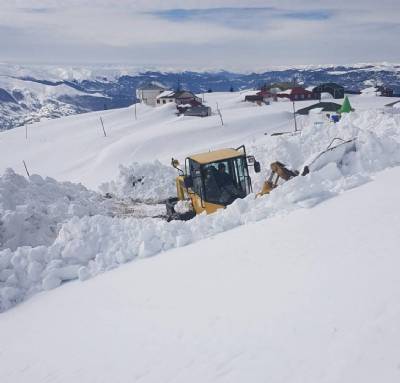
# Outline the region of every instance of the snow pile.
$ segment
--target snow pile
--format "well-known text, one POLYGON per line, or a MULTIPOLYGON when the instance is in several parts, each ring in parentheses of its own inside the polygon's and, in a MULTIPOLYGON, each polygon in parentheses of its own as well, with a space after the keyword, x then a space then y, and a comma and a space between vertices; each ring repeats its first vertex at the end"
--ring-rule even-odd
MULTIPOLYGON (((331 162, 317 171, 303 177, 299 176, 283 184, 269 195, 258 198, 253 194, 242 200, 237 200, 227 208, 209 216, 200 215, 187 222, 176 221, 168 223, 160 219, 114 218, 103 215, 96 206, 98 197, 80 186, 69 184, 60 184, 34 177, 29 182, 9 171, 1 183, 22 186, 7 187, 8 193, 3 193, 2 211, 11 211, 13 216, 18 214, 18 207, 31 200, 37 223, 36 230, 39 234, 48 223, 42 218, 46 216, 56 229, 58 223, 64 222, 55 241, 49 246, 9 248, 0 252, 0 311, 6 309, 39 291, 57 287, 64 281, 78 278, 83 280, 137 258, 146 257, 174 248, 183 246, 244 224, 283 214, 298 208, 309 208, 344 191, 367 182, 372 174, 385 168, 400 164, 400 117, 371 111, 345 115, 338 124, 328 123, 317 127, 313 124, 305 124, 301 134, 274 137, 264 136, 249 150, 264 166, 263 172, 253 176, 253 189, 258 191, 268 174, 267 164, 278 160, 297 170, 312 161, 336 136, 346 140, 356 138, 356 152, 349 152, 338 162, 331 162), (42 197, 39 191, 44 182, 59 191, 59 199, 42 197), (4 202, 9 198, 17 198, 20 188, 27 189, 21 202, 4 202), (94 201, 94 206, 90 203, 81 207, 82 199, 94 201), (75 201, 76 207, 69 211, 70 200, 75 201), (67 190, 72 199, 64 199, 67 190), (58 211, 58 216, 47 212, 58 211)), ((156 163, 122 167, 118 180, 102 186, 102 190, 119 196, 152 200, 174 194, 175 169, 156 163)), ((17 222, 26 222, 28 208, 22 207, 24 214, 17 222)), ((50 239, 51 235, 46 232, 45 238, 50 239)), ((21 233, 28 231, 26 226, 21 233)), ((39 243, 29 243, 33 246, 39 243)))
POLYGON ((0 250, 6 248, 14 250, 21 246, 27 246, 50 245, 57 236, 61 224, 74 216, 80 217, 106 213, 106 206, 107 202, 102 200, 98 194, 88 190, 81 185, 67 182, 59 183, 51 178, 43 178, 38 175, 32 175, 28 179, 17 174, 9 168, 2 177, 0 175, 0 250))
POLYGON ((400 163, 400 116, 386 114, 375 111, 365 111, 358 113, 344 114, 341 120, 338 124, 327 121, 320 125, 304 124, 301 134, 285 135, 274 137, 266 136, 263 142, 258 142, 249 147, 248 152, 253 154, 263 165, 262 172, 258 175, 253 176, 254 190, 259 190, 264 180, 270 171, 267 165, 278 160, 293 169, 301 170, 304 166, 309 164, 318 154, 325 150, 330 143, 336 138, 347 140, 356 138, 357 153, 349 153, 348 162, 342 164, 341 172, 345 175, 357 174, 368 175, 400 163))
POLYGON ((170 166, 163 165, 157 160, 152 163, 134 163, 128 167, 120 165, 119 170, 119 174, 116 180, 100 185, 99 189, 106 194, 110 194, 122 199, 129 198, 136 200, 151 202, 156 202, 167 199, 176 193, 175 179, 177 175, 177 171, 170 166))
POLYGON ((210 216, 200 215, 188 222, 178 221, 169 222, 148 218, 143 219, 131 218, 123 219, 98 215, 94 216, 74 217, 63 225, 56 240, 51 246, 21 247, 14 251, 7 249, 0 252, 0 311, 6 309, 39 291, 57 287, 64 281, 78 278, 84 280, 136 258, 148 257, 173 248, 180 247, 217 234, 241 225, 285 213, 299 207, 310 207, 344 190, 365 182, 365 178, 355 176, 344 178, 335 164, 331 164, 319 172, 313 173, 306 177, 299 177, 283 185, 268 196, 256 199, 254 193, 245 199, 236 201, 226 209, 210 216))

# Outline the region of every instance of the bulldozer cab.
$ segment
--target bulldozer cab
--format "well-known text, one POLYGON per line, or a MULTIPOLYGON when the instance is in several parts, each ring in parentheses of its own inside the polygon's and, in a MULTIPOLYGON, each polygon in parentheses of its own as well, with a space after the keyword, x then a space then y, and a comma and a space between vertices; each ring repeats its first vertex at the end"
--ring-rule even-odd
POLYGON ((251 192, 251 183, 248 171, 247 162, 244 156, 230 158, 206 163, 197 162, 194 158, 188 158, 187 165, 189 170, 191 187, 192 191, 201 197, 203 201, 224 206, 228 205, 238 198, 243 198, 251 192))
POLYGON ((251 180, 249 174, 249 166, 253 166, 255 172, 260 172, 260 165, 253 157, 246 154, 245 146, 243 145, 237 148, 222 149, 193 155, 186 158, 184 169, 179 168, 179 161, 172 159, 171 165, 178 170, 179 175, 176 179, 177 197, 171 197, 166 201, 167 219, 190 219, 195 215, 205 212, 209 214, 232 203, 237 199, 246 197, 252 190, 251 180), (186 203, 190 203, 190 209, 185 211, 186 203))
POLYGON ((185 172, 177 180, 178 199, 190 198, 195 213, 198 214, 204 211, 211 213, 230 204, 238 198, 243 198, 252 192, 252 187, 248 167, 248 163, 257 167, 258 163, 255 162, 253 157, 246 155, 245 146, 234 149, 223 149, 211 152, 201 153, 186 158, 185 163, 185 172))

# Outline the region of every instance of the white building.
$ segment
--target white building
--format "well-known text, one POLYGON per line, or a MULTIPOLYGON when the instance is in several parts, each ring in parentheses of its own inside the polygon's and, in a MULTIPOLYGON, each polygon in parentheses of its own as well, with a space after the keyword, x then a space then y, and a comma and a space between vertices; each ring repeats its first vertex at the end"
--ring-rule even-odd
POLYGON ((168 103, 177 101, 176 100, 176 91, 166 90, 158 95, 157 94, 156 100, 156 104, 158 105, 162 105, 168 103))
POLYGON ((140 102, 150 106, 156 106, 157 102, 156 103, 157 97, 157 96, 166 91, 166 89, 160 85, 153 83, 149 83, 151 84, 146 84, 142 86, 136 90, 136 98, 140 100, 140 102))
POLYGON ((180 91, 165 91, 157 96, 157 100, 156 101, 157 105, 161 105, 169 103, 174 102, 178 105, 186 104, 188 103, 195 102, 199 104, 201 104, 201 99, 194 94, 192 92, 183 90, 178 90, 180 91))

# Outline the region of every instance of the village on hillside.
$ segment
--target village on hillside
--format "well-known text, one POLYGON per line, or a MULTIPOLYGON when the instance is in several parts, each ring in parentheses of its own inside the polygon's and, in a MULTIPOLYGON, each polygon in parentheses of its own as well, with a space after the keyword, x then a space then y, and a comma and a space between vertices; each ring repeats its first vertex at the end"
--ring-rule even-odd
MULTIPOLYGON (((253 103, 258 106, 269 105, 274 102, 289 101, 293 103, 293 112, 298 115, 316 115, 334 122, 338 122, 342 113, 347 113, 353 110, 347 95, 360 94, 381 97, 399 97, 390 86, 381 85, 371 82, 362 90, 348 90, 343 86, 336 83, 322 83, 316 86, 305 87, 293 80, 292 82, 282 82, 270 84, 264 84, 252 91, 246 91, 243 101, 253 103), (299 108, 295 103, 316 100, 314 104, 299 108)), ((150 82, 143 85, 136 90, 136 99, 141 103, 155 107, 175 103, 177 111, 176 115, 203 117, 212 116, 212 106, 208 106, 204 100, 204 93, 202 98, 190 91, 181 89, 179 85, 176 90, 169 89, 158 82, 150 82)), ((400 113, 400 102, 396 101, 385 105, 385 110, 390 113, 400 113)), ((233 87, 229 90, 233 93, 233 87)), ((209 88, 208 93, 213 92, 209 88)))

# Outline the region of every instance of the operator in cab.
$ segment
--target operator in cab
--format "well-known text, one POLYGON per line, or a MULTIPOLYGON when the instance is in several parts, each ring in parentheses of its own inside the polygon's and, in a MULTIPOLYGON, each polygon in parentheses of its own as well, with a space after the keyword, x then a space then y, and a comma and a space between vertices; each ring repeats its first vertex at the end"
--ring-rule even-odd
POLYGON ((218 166, 218 171, 216 175, 216 180, 219 187, 227 186, 229 185, 233 185, 233 182, 231 177, 226 171, 226 165, 223 163, 219 163, 218 166))

